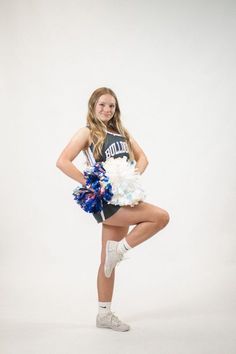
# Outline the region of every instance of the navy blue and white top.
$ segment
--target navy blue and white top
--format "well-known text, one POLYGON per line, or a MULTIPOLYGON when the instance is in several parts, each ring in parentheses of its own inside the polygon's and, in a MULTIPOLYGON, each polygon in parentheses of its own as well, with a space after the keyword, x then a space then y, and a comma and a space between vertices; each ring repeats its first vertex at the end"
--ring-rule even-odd
MULTIPOLYGON (((125 137, 120 134, 107 131, 107 133, 102 147, 102 151, 101 158, 95 162, 105 161, 111 157, 116 158, 126 156, 129 160, 129 152, 127 142, 125 137)), ((97 221, 99 223, 105 220, 111 216, 115 213, 120 209, 119 205, 108 204, 104 204, 102 211, 97 213, 93 213, 93 215, 97 221)), ((93 151, 93 142, 89 147, 88 151, 85 152, 87 159, 90 154, 90 164, 91 162, 91 154, 93 160, 94 158, 92 153, 93 151)))
MULTIPOLYGON (((125 137, 119 134, 107 131, 107 133, 102 149, 102 155, 100 159, 97 161, 105 161, 111 157, 116 158, 125 156, 129 159, 129 152, 127 143, 125 137)), ((91 144, 90 147, 93 152, 93 144, 91 144)))

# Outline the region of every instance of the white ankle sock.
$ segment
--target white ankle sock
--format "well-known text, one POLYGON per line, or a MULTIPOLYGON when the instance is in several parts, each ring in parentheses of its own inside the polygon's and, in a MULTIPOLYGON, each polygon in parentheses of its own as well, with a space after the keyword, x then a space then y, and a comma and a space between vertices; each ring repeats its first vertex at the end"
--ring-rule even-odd
POLYGON ((123 254, 125 253, 132 248, 128 243, 127 244, 126 238, 123 238, 122 240, 118 242, 117 251, 118 253, 123 254))
POLYGON ((99 314, 101 315, 105 315, 111 311, 110 309, 111 305, 111 302, 98 302, 98 306, 99 314))

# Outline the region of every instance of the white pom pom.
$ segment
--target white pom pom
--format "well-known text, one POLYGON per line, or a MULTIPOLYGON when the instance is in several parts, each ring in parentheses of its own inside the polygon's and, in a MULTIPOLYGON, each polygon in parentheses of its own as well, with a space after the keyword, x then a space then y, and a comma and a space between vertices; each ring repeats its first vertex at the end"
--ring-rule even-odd
POLYGON ((112 186, 112 191, 114 195, 109 203, 122 206, 127 205, 133 206, 144 200, 146 196, 141 184, 140 175, 135 169, 135 164, 130 161, 125 157, 114 158, 110 158, 103 163, 107 176, 109 176, 110 182, 112 186))

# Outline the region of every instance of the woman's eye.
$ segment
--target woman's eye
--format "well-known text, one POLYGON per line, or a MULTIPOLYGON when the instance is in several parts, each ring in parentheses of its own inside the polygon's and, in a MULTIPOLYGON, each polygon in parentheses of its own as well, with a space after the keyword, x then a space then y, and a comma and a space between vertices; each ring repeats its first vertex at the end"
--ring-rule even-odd
MULTIPOLYGON (((104 103, 100 103, 99 106, 105 107, 105 104, 104 103)), ((110 105, 109 107, 113 109, 114 107, 115 109, 115 105, 110 105)))

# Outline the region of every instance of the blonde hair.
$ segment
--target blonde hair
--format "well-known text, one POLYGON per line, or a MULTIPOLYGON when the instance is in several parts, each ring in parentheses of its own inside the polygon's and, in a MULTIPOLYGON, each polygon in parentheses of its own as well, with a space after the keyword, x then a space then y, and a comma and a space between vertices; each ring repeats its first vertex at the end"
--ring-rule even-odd
POLYGON ((91 133, 91 138, 94 145, 93 153, 96 160, 100 160, 102 153, 102 147, 106 136, 106 132, 107 128, 111 128, 113 130, 117 133, 125 137, 128 147, 129 151, 130 159, 134 158, 130 140, 130 136, 127 130, 123 125, 121 121, 120 114, 121 116, 118 100, 114 92, 110 88, 102 87, 95 90, 92 94, 88 102, 87 125, 90 129, 91 133), (99 98, 105 94, 109 94, 114 97, 116 103, 115 108, 115 112, 113 116, 110 120, 107 127, 102 121, 95 116, 95 106, 99 98))

